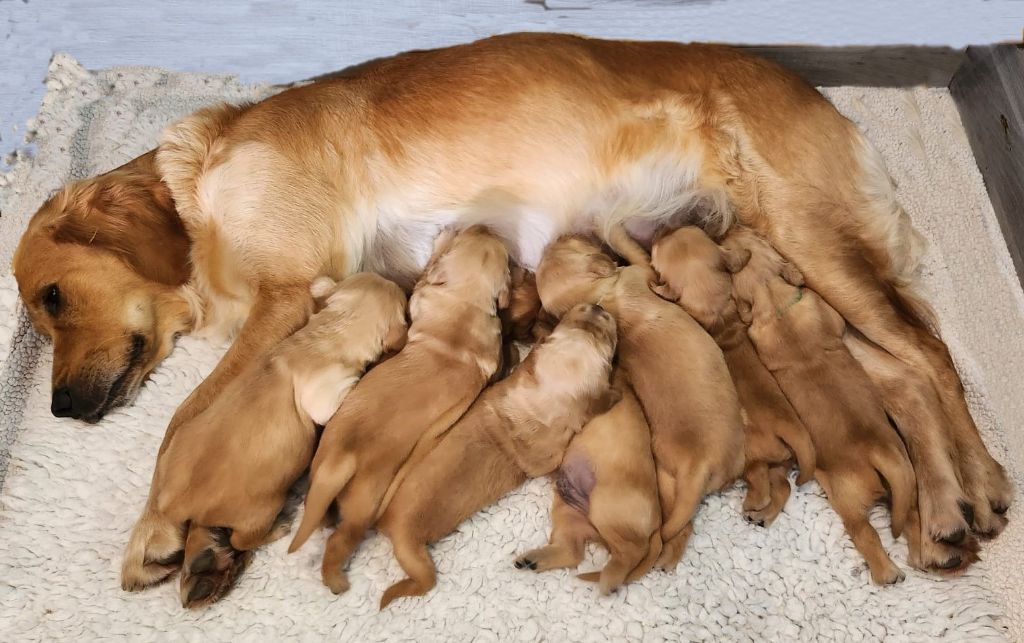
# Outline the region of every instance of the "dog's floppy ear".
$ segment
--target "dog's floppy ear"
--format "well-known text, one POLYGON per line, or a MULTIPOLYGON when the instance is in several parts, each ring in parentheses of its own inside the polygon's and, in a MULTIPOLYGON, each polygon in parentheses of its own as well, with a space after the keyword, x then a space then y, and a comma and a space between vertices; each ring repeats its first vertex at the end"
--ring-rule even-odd
POLYGON ((109 173, 65 188, 54 200, 64 213, 53 225, 52 233, 54 241, 86 245, 109 251, 129 264, 138 274, 149 280, 169 285, 182 285, 189 277, 189 240, 168 188, 156 175, 150 152, 109 173))
POLYGON ((335 290, 337 283, 330 276, 320 276, 315 279, 310 286, 310 293, 314 301, 314 312, 320 312, 326 305, 327 299, 335 290))
POLYGON ((794 265, 787 261, 783 261, 781 268, 781 274, 784 279, 793 286, 800 287, 804 285, 804 278, 800 270, 794 265))
POLYGON ((296 405, 303 411, 317 424, 325 426, 341 405, 345 397, 359 379, 351 370, 340 364, 333 364, 314 372, 295 376, 294 382, 296 405))
POLYGON ((681 293, 679 293, 667 283, 660 281, 656 282, 650 282, 649 285, 650 289, 661 298, 674 303, 678 303, 681 298, 681 293))
POLYGON ((721 249, 726 269, 732 274, 740 272, 747 264, 750 261, 752 254, 750 250, 742 247, 732 248, 723 248, 721 249))
POLYGON ((588 411, 592 417, 603 414, 608 411, 620 401, 623 394, 621 388, 610 386, 601 394, 592 400, 588 408, 588 411))
POLYGON ((503 280, 502 286, 497 295, 497 310, 507 310, 510 305, 512 284, 511 279, 507 278, 503 280))
POLYGON ((392 322, 389 327, 383 343, 383 353, 399 353, 405 345, 407 340, 408 324, 403 311, 402 315, 392 322))

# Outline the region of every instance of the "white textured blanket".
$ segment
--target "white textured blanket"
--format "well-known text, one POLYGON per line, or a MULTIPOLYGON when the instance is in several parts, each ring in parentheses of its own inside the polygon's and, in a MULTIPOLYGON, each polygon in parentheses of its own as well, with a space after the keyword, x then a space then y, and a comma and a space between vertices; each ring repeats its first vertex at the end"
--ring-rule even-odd
MULTIPOLYGON (((121 592, 118 577, 121 551, 145 499, 158 443, 173 409, 213 366, 222 348, 186 337, 154 374, 133 406, 113 413, 95 427, 49 416, 50 350, 27 326, 9 269, 11 253, 25 222, 48 194, 66 181, 105 171, 152 147, 163 124, 215 100, 237 101, 266 95, 272 88, 242 86, 229 78, 130 68, 88 73, 69 57, 56 56, 51 67, 46 98, 35 125, 37 156, 23 159, 0 183, 0 477, 0 641, 129 637, 133 639, 280 640, 287 636, 349 640, 819 640, 1024 640, 1019 579, 1024 573, 1024 529, 1018 508, 1011 510, 1011 529, 983 551, 983 561, 959 579, 939 579, 911 570, 905 582, 889 589, 870 586, 867 571, 815 483, 797 492, 778 521, 768 531, 743 522, 740 490, 708 499, 700 512, 690 548, 675 574, 656 573, 606 599, 567 571, 537 575, 512 568, 513 554, 546 541, 550 485, 538 479, 470 520, 432 549, 440 574, 438 587, 425 599, 401 601, 382 614, 375 609, 382 590, 401 575, 385 539, 374 534, 351 562, 352 590, 336 598, 319 584, 320 537, 295 555, 285 555, 286 539, 260 551, 233 593, 208 610, 188 613, 180 607, 175 583, 135 595, 121 592)), ((932 244, 923 275, 987 443, 1018 479, 1024 470, 1023 399, 1017 385, 1024 366, 1024 300, 953 104, 946 91, 844 88, 825 92, 878 145, 899 184, 899 198, 932 244)), ((884 530, 883 541, 905 568, 906 544, 893 544, 884 530)), ((602 564, 604 555, 596 553, 583 569, 602 564)))

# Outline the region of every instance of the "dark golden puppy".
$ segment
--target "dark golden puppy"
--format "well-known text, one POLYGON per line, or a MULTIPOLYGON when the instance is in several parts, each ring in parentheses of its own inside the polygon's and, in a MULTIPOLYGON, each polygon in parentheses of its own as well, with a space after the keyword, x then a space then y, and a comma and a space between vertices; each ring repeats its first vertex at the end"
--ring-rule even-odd
POLYGON ((732 296, 732 275, 745 265, 751 254, 744 249, 732 250, 720 248, 699 227, 689 226, 666 233, 655 241, 652 251, 652 264, 662 282, 654 288, 662 297, 678 303, 711 334, 722 350, 746 417, 745 465, 744 478, 747 484, 747 492, 743 507, 748 520, 764 525, 770 524, 782 509, 791 492, 787 476, 794 454, 800 471, 797 484, 803 484, 813 477, 816 465, 814 448, 806 429, 772 375, 761 362, 747 334, 746 324, 741 320, 732 296))
POLYGON ((275 525, 289 490, 311 461, 316 440, 315 425, 327 423, 366 368, 384 352, 396 350, 406 341, 405 295, 397 285, 371 273, 358 273, 337 284, 326 277, 313 283, 313 295, 323 308, 307 324, 232 382, 211 406, 181 426, 158 457, 146 511, 134 529, 122 565, 122 583, 126 589, 140 589, 177 570, 175 555, 186 550, 180 590, 184 607, 197 607, 211 603, 228 590, 248 559, 246 552, 282 534, 287 525, 275 525))
POLYGON ((663 550, 657 564, 664 569, 674 568, 681 557, 692 529, 692 520, 705 494, 731 486, 743 469, 743 422, 737 395, 722 354, 712 338, 682 308, 657 296, 649 286, 656 276, 647 262, 646 254, 618 229, 608 234, 618 250, 635 264, 621 269, 597 244, 575 235, 553 242, 544 254, 537 273, 538 289, 545 309, 557 316, 580 302, 599 303, 615 317, 619 325, 619 364, 625 371, 650 424, 664 522, 661 531, 663 550))
POLYGON ((812 290, 805 288, 799 272, 784 261, 768 244, 745 229, 732 232, 725 242, 726 248, 750 250, 751 261, 732 279, 741 312, 750 319, 749 334, 763 363, 773 374, 809 431, 817 453, 816 476, 856 547, 867 562, 873 582, 881 585, 901 581, 905 575, 889 558, 867 516, 869 507, 888 496, 891 504, 892 532, 897 537, 902 533, 916 503, 915 474, 901 439, 889 424, 881 400, 867 375, 842 342, 846 321, 812 290))
POLYGON ((610 387, 611 364, 616 344, 616 325, 612 316, 596 305, 579 305, 567 313, 548 338, 534 348, 512 375, 487 389, 460 420, 432 446, 407 474, 379 521, 378 527, 391 540, 397 560, 409 577, 391 586, 381 598, 381 609, 398 597, 423 595, 435 585, 437 575, 426 546, 451 532, 459 523, 520 485, 528 478, 549 474, 560 465, 570 440, 593 415, 606 411, 618 397, 610 387))
POLYGON ((609 550, 610 559, 602 571, 580 575, 582 579, 598 581, 601 594, 606 595, 625 582, 638 579, 653 567, 661 552, 661 517, 655 465, 652 453, 650 430, 634 393, 620 370, 616 374, 614 386, 623 396, 610 410, 591 419, 570 443, 562 463, 554 476, 555 488, 552 512, 552 529, 548 545, 522 554, 515 562, 517 568, 539 571, 576 566, 583 560, 586 542, 599 541, 609 550))
POLYGON ((395 477, 420 440, 428 440, 444 432, 466 411, 499 367, 502 343, 499 309, 507 307, 510 281, 507 250, 501 241, 481 225, 456 233, 445 233, 436 243, 433 258, 413 291, 409 304, 411 320, 407 343, 399 354, 367 374, 326 426, 311 467, 311 484, 305 512, 289 551, 299 548, 323 519, 333 501, 337 501, 342 520, 329 539, 324 554, 322 572, 324 583, 335 593, 345 592, 349 585, 344 566, 373 523, 395 477))

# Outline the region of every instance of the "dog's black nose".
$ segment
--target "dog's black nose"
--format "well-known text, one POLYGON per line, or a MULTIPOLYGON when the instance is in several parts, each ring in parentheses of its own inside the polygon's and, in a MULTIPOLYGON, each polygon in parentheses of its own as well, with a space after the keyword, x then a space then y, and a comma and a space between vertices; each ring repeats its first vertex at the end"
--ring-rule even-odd
POLYGON ((68 417, 72 415, 74 411, 73 406, 73 399, 68 387, 62 387, 53 390, 51 404, 51 411, 54 416, 59 417, 68 417))

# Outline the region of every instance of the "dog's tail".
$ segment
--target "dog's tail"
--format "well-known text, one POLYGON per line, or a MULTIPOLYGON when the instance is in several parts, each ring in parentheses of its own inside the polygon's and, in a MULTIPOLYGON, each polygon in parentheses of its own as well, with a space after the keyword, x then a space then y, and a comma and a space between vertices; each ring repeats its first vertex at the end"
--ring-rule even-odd
POLYGON ((783 441, 794 453, 799 471, 796 483, 799 487, 812 479, 816 469, 816 451, 808 431, 799 418, 796 412, 792 411, 789 417, 775 426, 779 436, 783 441))
POLYGON ((329 459, 316 468, 312 475, 312 481, 305 505, 305 509, 302 520, 290 545, 288 551, 292 553, 302 546, 324 518, 331 504, 355 474, 357 462, 353 454, 344 454, 337 464, 329 459))
POLYGON ((893 536, 898 538, 903 531, 916 500, 916 478, 908 457, 900 444, 898 450, 895 446, 884 451, 873 450, 869 458, 872 465, 888 484, 891 496, 891 522, 893 536))

